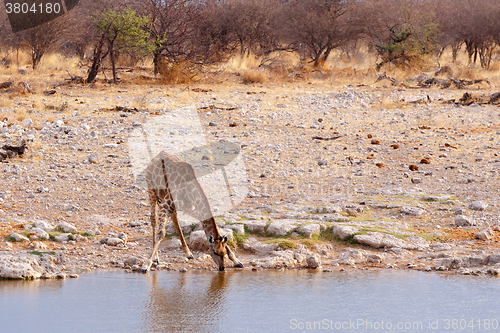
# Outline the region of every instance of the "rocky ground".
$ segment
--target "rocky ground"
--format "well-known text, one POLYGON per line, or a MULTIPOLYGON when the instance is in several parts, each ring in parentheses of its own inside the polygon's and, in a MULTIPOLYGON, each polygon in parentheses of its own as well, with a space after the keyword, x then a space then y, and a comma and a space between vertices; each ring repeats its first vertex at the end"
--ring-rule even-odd
MULTIPOLYGON (((76 276, 80 272, 104 268, 138 270, 150 252, 152 244, 147 193, 135 184, 127 143, 128 135, 141 124, 180 107, 195 107, 208 140, 226 140, 240 144, 249 183, 246 199, 228 212, 216 216, 219 227, 228 235, 246 269, 276 268, 280 269, 315 268, 327 270, 376 268, 451 271, 463 274, 498 274, 500 268, 499 227, 500 111, 497 106, 472 104, 464 107, 456 103, 465 90, 410 89, 379 86, 337 86, 304 82, 252 86, 243 84, 206 86, 60 85, 50 95, 34 84, 36 94, 3 93, 0 114, 0 145, 15 145, 25 138, 28 149, 22 156, 5 159, 0 167, 0 276, 7 278, 76 276)), ((215 269, 212 259, 202 250, 207 246, 199 223, 184 221, 184 230, 195 256, 195 260, 186 260, 171 224, 167 226, 168 239, 163 242, 160 251, 161 264, 152 269, 215 269)), ((486 95, 494 93, 495 87, 480 87, 471 94, 486 95)))

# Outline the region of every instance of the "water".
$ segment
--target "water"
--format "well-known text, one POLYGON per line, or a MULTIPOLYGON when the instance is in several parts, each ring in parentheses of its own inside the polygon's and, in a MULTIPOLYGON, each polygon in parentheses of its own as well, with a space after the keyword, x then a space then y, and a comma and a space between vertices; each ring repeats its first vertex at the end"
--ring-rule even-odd
POLYGON ((187 272, 153 272, 146 275, 125 273, 121 271, 107 271, 82 274, 79 279, 22 281, 0 281, 0 332, 283 332, 308 331, 363 332, 500 332, 500 282, 497 278, 442 275, 393 270, 369 272, 316 272, 300 270, 283 272, 269 271, 187 272))

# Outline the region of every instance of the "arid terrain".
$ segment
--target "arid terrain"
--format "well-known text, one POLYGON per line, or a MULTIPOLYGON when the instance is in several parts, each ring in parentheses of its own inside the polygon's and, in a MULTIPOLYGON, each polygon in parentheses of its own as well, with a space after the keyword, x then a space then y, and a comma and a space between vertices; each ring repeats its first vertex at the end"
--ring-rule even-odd
MULTIPOLYGON (((196 107, 207 140, 227 140, 240 145, 249 183, 247 199, 216 218, 224 233, 228 233, 246 269, 275 268, 279 269, 314 268, 333 270, 374 268, 454 271, 464 274, 497 274, 500 269, 499 183, 500 159, 500 110, 497 105, 458 101, 466 91, 474 97, 488 97, 498 91, 494 84, 479 83, 464 89, 414 88, 402 85, 392 86, 387 80, 365 85, 345 85, 323 80, 254 84, 242 84, 235 80, 219 84, 164 85, 156 84, 97 84, 85 85, 65 83, 60 75, 49 85, 27 75, 2 76, 0 81, 14 80, 14 90, 0 92, 0 145, 18 145, 25 139, 27 148, 23 155, 6 158, 0 166, 0 247, 4 277, 24 276, 45 277, 70 275, 89 270, 107 268, 138 270, 151 251, 152 242, 147 193, 135 184, 127 143, 128 135, 141 124, 183 107, 196 107), (51 262, 47 267, 26 274, 14 263, 24 261, 51 262), (35 93, 26 92, 19 81, 27 81, 35 93)), ((168 237, 160 247, 160 265, 152 269, 215 269, 212 259, 202 250, 197 223, 184 222, 186 236, 196 258, 191 261, 185 258, 171 224, 167 228, 168 237)))

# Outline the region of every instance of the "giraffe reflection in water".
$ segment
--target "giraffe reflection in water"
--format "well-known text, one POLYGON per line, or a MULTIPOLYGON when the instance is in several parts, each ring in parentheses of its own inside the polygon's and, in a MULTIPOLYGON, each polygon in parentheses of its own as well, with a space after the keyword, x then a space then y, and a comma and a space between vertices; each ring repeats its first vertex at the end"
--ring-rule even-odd
POLYGON ((159 278, 157 274, 150 274, 150 281, 151 285, 146 312, 146 331, 176 332, 212 332, 217 331, 220 324, 224 319, 227 282, 230 276, 222 272, 216 272, 208 285, 205 274, 190 273, 186 274, 178 274, 174 282, 159 278))

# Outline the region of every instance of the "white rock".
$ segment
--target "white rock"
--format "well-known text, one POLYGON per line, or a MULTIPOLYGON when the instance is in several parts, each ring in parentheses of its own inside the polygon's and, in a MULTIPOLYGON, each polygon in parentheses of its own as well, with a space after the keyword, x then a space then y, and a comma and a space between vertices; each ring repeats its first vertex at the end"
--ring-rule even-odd
POLYGON ((324 214, 326 215, 322 216, 322 220, 326 222, 345 222, 349 221, 349 218, 338 213, 335 213, 331 214, 324 214))
POLYGON ((33 123, 32 119, 30 118, 26 118, 28 119, 23 119, 25 120, 21 121, 21 125, 24 127, 31 127, 33 123))
POLYGON ((454 222, 455 226, 459 227, 460 226, 471 226, 476 225, 476 221, 472 218, 468 216, 462 215, 456 215, 454 219, 454 222))
POLYGON ((72 224, 65 222, 61 222, 63 223, 58 224, 58 228, 62 229, 65 232, 71 233, 75 233, 77 230, 77 228, 72 224))
POLYGON ((286 221, 275 221, 270 224, 267 229, 267 233, 270 234, 280 236, 284 236, 288 233, 292 231, 296 228, 297 224, 295 221, 295 223, 286 221))
POLYGON ((72 240, 76 242, 82 242, 87 241, 87 238, 79 234, 73 234, 72 236, 72 240))
POLYGON ((32 239, 36 239, 47 240, 50 238, 48 233, 44 230, 40 228, 35 227, 30 230, 30 238, 32 239))
POLYGON ((245 233, 244 225, 242 224, 229 224, 231 225, 226 225, 226 228, 234 230, 239 235, 244 235, 245 233))
POLYGON ((252 220, 248 220, 250 221, 242 221, 247 227, 249 231, 264 233, 265 233, 265 228, 268 222, 266 221, 252 220))
POLYGON ((170 249, 181 249, 182 244, 181 243, 180 239, 176 237, 172 237, 167 243, 166 247, 170 249))
POLYGON ((415 249, 418 247, 413 244, 404 241, 392 235, 387 234, 378 232, 368 232, 367 234, 361 235, 356 235, 352 238, 358 243, 371 246, 377 248, 387 247, 388 248, 394 248, 392 247, 407 249, 415 249))
POLYGON ((209 244, 205 233, 202 229, 198 231, 194 231, 190 234, 188 243, 188 247, 192 250, 197 251, 207 251, 209 248, 209 244))
POLYGON ((342 239, 346 239, 345 238, 353 235, 358 232, 359 232, 359 229, 353 226, 335 225, 333 228, 333 233, 342 239))
POLYGON ((470 209, 477 211, 481 211, 485 210, 488 206, 487 202, 483 200, 477 200, 479 201, 475 201, 470 204, 470 209))
POLYGON ((138 220, 134 221, 131 221, 129 224, 130 227, 137 227, 142 225, 143 223, 142 221, 138 220))
POLYGON ((10 235, 11 237, 16 238, 14 239, 18 242, 29 242, 29 239, 26 237, 22 235, 18 234, 14 232, 11 232, 10 235))
POLYGON ((43 275, 44 271, 39 262, 39 258, 37 256, 31 255, 25 253, 23 254, 17 254, 13 255, 9 254, 4 254, 0 255, 0 277, 10 279, 32 279, 39 278, 43 275))
POLYGON ((417 216, 421 215, 425 213, 425 210, 422 209, 417 207, 409 206, 405 206, 401 207, 401 213, 406 214, 412 216, 417 216))
POLYGON ((262 255, 268 255, 270 254, 277 249, 278 245, 277 243, 263 244, 257 241, 258 242, 251 242, 251 244, 248 240, 243 246, 245 250, 255 254, 262 255))
POLYGON ((306 234, 310 239, 314 234, 319 234, 320 232, 320 225, 318 224, 308 224, 301 226, 298 228, 298 232, 306 234))
POLYGON ((56 127, 60 127, 64 126, 64 121, 59 119, 60 120, 58 120, 54 123, 56 127))
POLYGON ((120 238, 114 237, 110 237, 109 239, 108 237, 106 244, 110 246, 116 246, 120 244, 124 244, 124 240, 120 238))
POLYGON ((55 237, 55 239, 57 242, 61 242, 61 243, 65 241, 68 241, 69 239, 69 235, 70 237, 71 233, 62 233, 64 234, 60 234, 60 235, 55 237))
POLYGON ((142 265, 143 261, 144 260, 139 257, 134 256, 130 257, 125 260, 124 259, 124 264, 127 265, 131 266, 136 265, 142 265))
POLYGON ((89 163, 94 164, 98 162, 98 155, 97 153, 93 153, 88 156, 88 159, 89 163))
POLYGON ((307 266, 308 268, 315 269, 321 266, 321 260, 318 254, 312 254, 306 258, 307 266))
POLYGON ((476 233, 475 236, 476 239, 484 240, 488 240, 489 239, 494 238, 495 235, 492 230, 489 227, 481 231, 476 233))
POLYGON ((383 257, 381 255, 377 254, 371 254, 367 256, 367 262, 370 263, 381 263, 383 261, 383 257))

